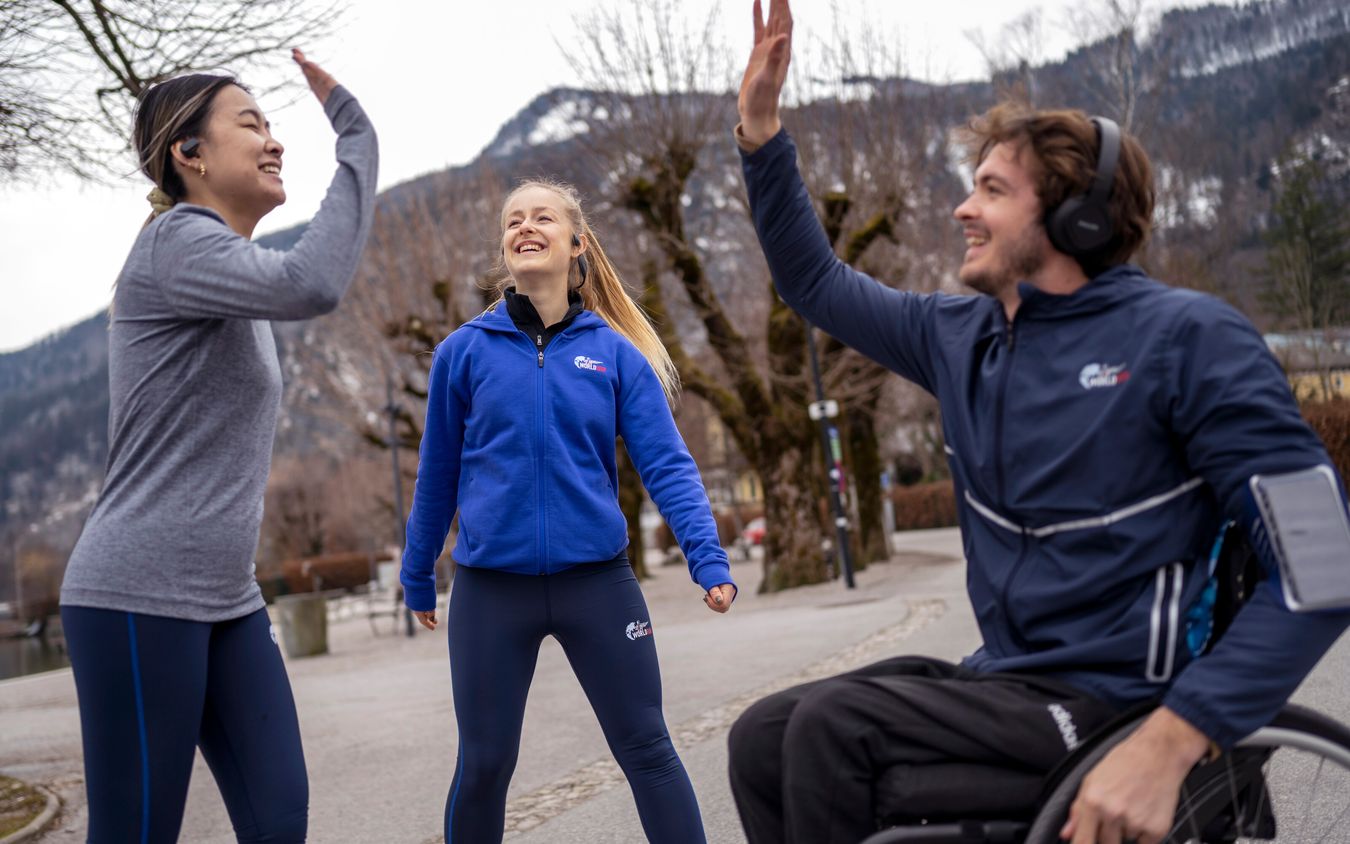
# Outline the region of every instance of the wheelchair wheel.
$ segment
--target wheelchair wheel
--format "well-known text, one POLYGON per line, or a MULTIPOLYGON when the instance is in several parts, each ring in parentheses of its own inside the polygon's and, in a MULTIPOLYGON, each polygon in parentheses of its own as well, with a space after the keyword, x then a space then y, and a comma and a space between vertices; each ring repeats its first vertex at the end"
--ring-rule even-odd
MULTIPOLYGON (((1273 841, 1283 844, 1309 844, 1350 841, 1350 729, 1302 706, 1288 705, 1265 727, 1258 730, 1216 761, 1196 768, 1184 783, 1168 844, 1226 844, 1273 841)), ((1067 775, 1047 799, 1026 837, 1027 844, 1055 844, 1083 778, 1108 751, 1126 738, 1138 726, 1136 721, 1106 738, 1067 775)))

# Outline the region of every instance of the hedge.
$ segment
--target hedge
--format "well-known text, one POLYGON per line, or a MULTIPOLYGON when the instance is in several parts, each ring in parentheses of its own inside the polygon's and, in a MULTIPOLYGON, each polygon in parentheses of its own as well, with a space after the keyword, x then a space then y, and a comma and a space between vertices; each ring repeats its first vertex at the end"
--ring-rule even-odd
POLYGON ((908 530, 957 526, 957 514, 953 483, 947 480, 891 488, 890 494, 895 510, 896 530, 908 530))
POLYGON ((388 550, 373 552, 345 552, 284 561, 280 567, 289 593, 320 591, 329 589, 348 588, 365 585, 372 580, 372 568, 375 563, 394 559, 388 550))
POLYGON ((1305 418, 1324 443, 1331 459, 1343 481, 1350 478, 1350 401, 1339 399, 1327 402, 1303 405, 1302 411, 1305 418))

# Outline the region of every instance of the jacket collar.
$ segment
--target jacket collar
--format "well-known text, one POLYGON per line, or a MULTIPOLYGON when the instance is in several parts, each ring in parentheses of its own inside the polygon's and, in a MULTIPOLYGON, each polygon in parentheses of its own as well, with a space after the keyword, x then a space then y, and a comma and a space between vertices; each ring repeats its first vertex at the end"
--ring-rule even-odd
MULTIPOLYGON (((519 294, 513 285, 504 291, 503 298, 508 315, 515 325, 523 330, 542 332, 555 326, 545 326, 533 303, 527 295, 519 294)), ((575 290, 568 290, 568 308, 563 317, 556 325, 557 332, 565 331, 570 324, 583 310, 581 295, 575 290)))
POLYGON ((1028 282, 1019 282, 1018 290, 1021 301, 1018 311, 1019 317, 1034 319, 1053 319, 1073 317, 1105 310, 1136 297, 1145 289, 1156 284, 1136 265, 1122 264, 1107 269, 1073 293, 1064 295, 1046 293, 1028 282))
MULTIPOLYGON (((505 296, 487 310, 463 325, 499 332, 515 334, 521 332, 508 309, 508 300, 505 296)), ((602 327, 608 324, 594 312, 581 308, 579 295, 575 304, 571 304, 572 294, 569 294, 569 307, 568 314, 564 320, 571 316, 571 323, 559 333, 567 337, 582 331, 602 327)), ((528 297, 517 294, 510 294, 528 302, 528 297)), ((529 304, 530 311, 534 311, 533 305, 529 304)))

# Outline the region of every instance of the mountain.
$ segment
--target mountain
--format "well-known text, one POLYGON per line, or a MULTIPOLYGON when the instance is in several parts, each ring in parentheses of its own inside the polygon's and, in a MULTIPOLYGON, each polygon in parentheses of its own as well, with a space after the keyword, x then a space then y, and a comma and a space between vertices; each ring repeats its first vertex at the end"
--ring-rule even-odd
MULTIPOLYGON (((1237 6, 1215 5, 1168 11, 1147 39, 1130 47, 1129 66, 1139 87, 1135 128, 1155 159, 1159 185, 1158 240, 1165 244, 1200 244, 1191 265, 1218 291, 1252 307, 1277 162, 1292 150, 1313 150, 1341 168, 1332 170, 1342 197, 1350 195, 1350 8, 1338 0, 1264 0, 1237 6)), ((0 562, 9 556, 13 534, 68 551, 95 496, 107 450, 106 314, 100 314, 27 348, 0 357, 0 562)), ((543 93, 505 124, 474 163, 416 179, 385 191, 378 200, 386 213, 434 199, 437 193, 478 178, 548 173, 573 181, 591 198, 606 198, 612 174, 584 151, 585 136, 622 118, 623 101, 591 91, 563 88, 543 93)), ((376 360, 352 360, 343 348, 344 338, 305 322, 275 326, 287 385, 276 449, 279 458, 320 451, 340 458, 343 449, 361 448, 344 408, 362 406, 366 424, 377 424, 384 384, 376 360), (317 377, 314 360, 337 372, 338 377, 317 377)), ((850 99, 864 101, 871 92, 899 89, 932 128, 904 141, 921 147, 929 170, 919 195, 936 227, 942 224, 964 190, 961 165, 945 151, 945 131, 993 102, 994 88, 989 82, 936 85, 913 80, 858 77, 844 81, 850 99)), ((1017 71, 1040 104, 1062 103, 1099 113, 1118 114, 1123 100, 1111 72, 1120 44, 1109 39, 1077 49, 1061 61, 1017 71)), ((740 190, 737 157, 730 143, 710 144, 689 193, 691 231, 721 277, 736 277, 738 267, 759 259, 728 247, 719 226, 732 195, 740 190)), ((285 249, 301 236, 303 225, 263 238, 267 245, 285 249)), ((698 325, 679 323, 696 351, 700 335, 698 325)), ((830 108, 825 96, 802 110, 830 108)), ((927 260, 950 264, 950 256, 928 256, 927 260)), ((733 115, 732 98, 719 98, 733 115)))

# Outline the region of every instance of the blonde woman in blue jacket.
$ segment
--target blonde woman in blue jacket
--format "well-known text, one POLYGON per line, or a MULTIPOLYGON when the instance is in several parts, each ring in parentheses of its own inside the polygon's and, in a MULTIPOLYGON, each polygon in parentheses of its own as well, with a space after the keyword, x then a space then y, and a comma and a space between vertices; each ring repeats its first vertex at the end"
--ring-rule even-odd
POLYGON ((650 617, 626 556, 627 527, 617 499, 616 437, 622 437, 642 481, 674 532, 711 610, 727 612, 737 592, 697 468, 677 430, 668 403, 678 390, 678 374, 650 323, 628 294, 587 223, 572 187, 531 180, 508 195, 501 215, 504 296, 497 304, 450 335, 437 347, 430 375, 427 417, 401 575, 408 606, 426 628, 436 629, 434 568, 457 510, 460 528, 453 554, 457 567, 448 616, 450 663, 460 748, 444 816, 447 844, 502 840, 506 793, 517 757, 525 703, 541 640, 552 634, 562 645, 632 790, 648 840, 685 843, 705 841, 693 787, 671 743, 662 713, 660 679, 650 617))

